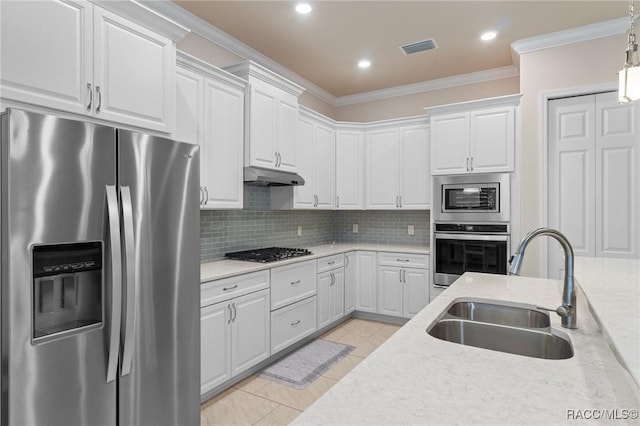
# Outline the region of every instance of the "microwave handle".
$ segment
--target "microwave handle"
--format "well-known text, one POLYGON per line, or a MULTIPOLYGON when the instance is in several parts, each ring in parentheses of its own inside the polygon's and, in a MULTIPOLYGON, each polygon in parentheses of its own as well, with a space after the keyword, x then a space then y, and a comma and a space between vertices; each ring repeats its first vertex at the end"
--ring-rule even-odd
POLYGON ((497 235, 475 234, 445 234, 436 232, 434 233, 435 239, 446 239, 469 240, 486 241, 490 241, 509 242, 509 235, 497 235))

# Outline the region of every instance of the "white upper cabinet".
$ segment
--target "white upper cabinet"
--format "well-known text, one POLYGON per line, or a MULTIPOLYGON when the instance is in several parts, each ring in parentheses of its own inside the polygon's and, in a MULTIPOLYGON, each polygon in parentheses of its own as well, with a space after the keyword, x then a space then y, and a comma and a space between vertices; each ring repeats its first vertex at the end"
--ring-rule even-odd
POLYGON ((244 91, 246 84, 242 79, 187 55, 179 53, 176 81, 176 131, 174 136, 176 140, 199 144, 201 148, 200 152, 201 188, 201 209, 239 209, 243 207, 243 133, 244 111, 244 91))
POLYGON ((343 210, 349 210, 364 209, 364 167, 365 163, 364 154, 364 130, 337 130, 336 135, 336 209, 343 210))
POLYGON ((502 97, 424 109, 431 117, 431 174, 436 175, 479 173, 512 172, 515 168, 516 110, 520 95, 502 97))
MULTIPOLYGON (((175 42, 180 35, 172 39, 126 19, 117 14, 87 2, 50 0, 41 2, 7 2, 2 5, 1 30, 2 48, 2 99, 76 114, 87 115, 99 119, 166 133, 173 132, 174 115, 175 42)), ((165 24, 174 37, 173 24, 155 15, 150 26, 155 30, 165 24)), ((104 5, 112 8, 132 8, 141 6, 111 2, 104 5)))
POLYGON ((252 62, 245 62, 225 69, 249 82, 249 88, 245 110, 245 165, 294 172, 298 172, 297 154, 298 98, 303 88, 252 62))
POLYGON ((366 148, 367 156, 367 178, 366 182, 367 192, 366 209, 428 209, 430 204, 429 189, 429 128, 425 125, 413 125, 368 131, 367 136, 366 148))
POLYGON ((300 117, 298 124, 297 156, 298 172, 305 180, 305 184, 293 187, 288 186, 271 187, 271 209, 335 209, 335 131, 331 125, 320 120, 309 110, 304 110, 300 117))

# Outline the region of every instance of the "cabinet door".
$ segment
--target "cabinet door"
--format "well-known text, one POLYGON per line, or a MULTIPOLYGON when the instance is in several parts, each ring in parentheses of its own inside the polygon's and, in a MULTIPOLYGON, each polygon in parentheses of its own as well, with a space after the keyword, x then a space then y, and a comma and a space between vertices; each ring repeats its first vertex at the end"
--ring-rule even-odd
POLYGON ((205 79, 204 110, 204 136, 201 148, 201 169, 202 179, 201 184, 205 189, 205 208, 221 209, 234 208, 241 209, 243 205, 243 132, 244 94, 241 90, 236 89, 214 80, 205 79))
POLYGON ((336 321, 340 319, 344 316, 344 292, 345 272, 343 268, 333 270, 333 282, 331 294, 331 322, 336 321))
POLYGON ((377 308, 376 293, 376 252, 362 252, 358 251, 356 255, 357 274, 356 287, 356 309, 360 311, 371 312, 376 312, 377 308))
POLYGON ((172 41, 98 7, 94 7, 94 102, 97 102, 94 109, 96 116, 103 119, 164 132, 172 132, 174 124, 175 79, 175 48, 172 41))
MULTIPOLYGON (((196 73, 181 67, 177 67, 176 72, 176 119, 174 135, 174 140, 196 144, 201 144, 202 139, 203 99, 203 90, 204 78, 196 73)), ((201 153, 201 172, 202 170, 202 151, 201 153)))
POLYGON ((278 123, 276 132, 277 136, 277 149, 280 159, 279 169, 292 172, 297 172, 297 136, 298 114, 298 106, 297 99, 293 96, 289 96, 282 94, 277 104, 278 111, 277 118, 278 123))
POLYGON ((338 131, 336 135, 336 208, 345 210, 350 209, 364 209, 364 137, 363 132, 351 131, 338 131))
POLYGON ((469 158, 470 164, 469 168, 472 173, 500 172, 509 172, 514 170, 515 122, 515 107, 504 107, 486 110, 470 112, 470 136, 471 140, 469 158))
POLYGON ((431 135, 431 174, 434 175, 467 173, 467 166, 469 147, 469 113, 457 113, 431 117, 430 129, 431 135))
POLYGON ((402 306, 403 300, 403 286, 402 279, 403 269, 400 268, 380 266, 378 270, 378 313, 383 314, 397 316, 402 316, 403 312, 402 306))
POLYGON ((397 131, 393 129, 372 132, 367 135, 367 144, 366 148, 368 161, 367 176, 367 209, 394 209, 398 208, 399 193, 398 192, 398 165, 399 155, 397 131))
POLYGON ((430 197, 429 148, 429 128, 426 126, 419 126, 410 128, 400 129, 400 165, 399 169, 400 177, 400 198, 399 203, 401 208, 406 209, 427 209, 430 205, 430 197))
POLYGON ((232 374, 235 376, 270 356, 270 323, 269 290, 258 291, 232 300, 233 315, 232 328, 232 374))
POLYGON ((333 209, 335 205, 335 199, 334 195, 335 185, 335 133, 332 129, 318 125, 315 129, 313 159, 315 191, 317 198, 317 203, 316 207, 322 209, 333 209))
POLYGON ((315 204, 315 190, 314 167, 314 154, 313 150, 314 142, 314 123, 305 118, 301 118, 298 123, 298 142, 299 146, 298 165, 298 172, 305 180, 305 184, 297 186, 293 188, 294 198, 294 208, 300 208, 307 209, 314 208, 315 204))
POLYGON ((221 384, 231 378, 231 329, 230 325, 231 315, 230 304, 226 302, 217 304, 201 308, 201 395, 221 384))
POLYGON ((356 252, 350 252, 345 254, 345 265, 344 272, 345 270, 344 285, 344 313, 347 314, 355 310, 356 290, 357 275, 356 260, 356 252))
POLYGON ((332 284, 333 280, 330 271, 328 271, 317 275, 317 324, 319 329, 329 324, 331 321, 332 311, 331 313, 332 305, 332 284))
POLYGON ((403 316, 409 318, 413 317, 425 307, 429 302, 429 279, 428 270, 422 269, 415 269, 405 268, 403 275, 404 286, 403 299, 403 316))
POLYGON ((276 108, 277 100, 273 88, 258 81, 254 81, 250 84, 249 107, 249 112, 246 119, 249 123, 248 128, 248 147, 246 147, 248 155, 248 163, 249 165, 271 169, 276 169, 276 108))
POLYGON ((23 1, 3 1, 1 6, 0 21, 0 62, 1 96, 8 99, 80 114, 91 114, 87 107, 90 102, 91 90, 86 86, 91 83, 93 62, 92 30, 93 24, 92 16, 93 4, 83 1, 51 1, 45 2, 23 1))

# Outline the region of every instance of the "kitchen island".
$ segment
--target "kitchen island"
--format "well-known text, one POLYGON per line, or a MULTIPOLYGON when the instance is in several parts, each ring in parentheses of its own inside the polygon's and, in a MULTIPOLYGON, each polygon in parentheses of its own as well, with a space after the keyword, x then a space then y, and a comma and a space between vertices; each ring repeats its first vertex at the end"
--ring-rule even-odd
MULTIPOLYGON (((617 311, 604 309, 596 322, 589 309, 610 306, 605 300, 597 304, 598 286, 585 278, 587 298, 593 299, 588 303, 582 290, 578 290, 578 329, 570 330, 560 327, 560 318, 554 314, 550 316, 552 328, 569 336, 574 348, 574 357, 563 360, 545 360, 466 346, 437 339, 427 334, 426 330, 454 300, 473 298, 521 303, 554 308, 561 303, 562 281, 534 278, 467 273, 424 309, 295 420, 294 424, 334 425, 479 424, 553 424, 582 422, 593 423, 595 418, 611 417, 616 424, 640 424, 637 417, 640 406, 640 388, 629 371, 633 368, 620 354, 632 357, 640 339, 640 329, 632 328, 640 313, 640 300, 636 297, 624 298, 624 308, 617 311), (629 315, 634 319, 626 323, 626 330, 621 336, 613 330, 621 320, 613 317, 629 315), (604 332, 600 331, 599 324, 605 325, 604 332)), ((637 272, 630 266, 627 277, 617 276, 637 284, 637 272)), ((593 272, 579 264, 575 274, 579 284, 581 270, 585 275, 593 272)), ((600 286, 616 284, 601 282, 600 286)))

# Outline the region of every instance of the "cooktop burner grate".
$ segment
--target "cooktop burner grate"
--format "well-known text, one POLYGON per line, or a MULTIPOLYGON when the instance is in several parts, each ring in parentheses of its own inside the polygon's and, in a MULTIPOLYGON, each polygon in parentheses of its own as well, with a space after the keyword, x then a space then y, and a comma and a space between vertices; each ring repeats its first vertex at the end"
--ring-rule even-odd
POLYGON ((226 252, 225 257, 231 259, 265 263, 297 257, 304 256, 313 254, 309 250, 305 249, 295 248, 270 247, 266 248, 227 253, 226 252))

